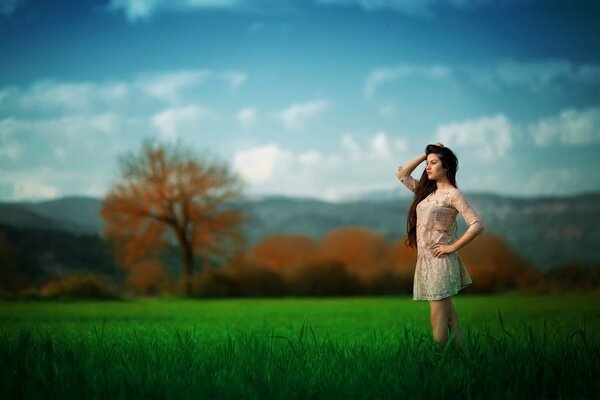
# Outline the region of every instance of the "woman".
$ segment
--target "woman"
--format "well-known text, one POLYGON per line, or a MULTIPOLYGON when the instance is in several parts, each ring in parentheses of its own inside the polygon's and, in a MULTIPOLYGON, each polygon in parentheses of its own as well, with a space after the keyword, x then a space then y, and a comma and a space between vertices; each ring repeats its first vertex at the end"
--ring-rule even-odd
POLYGON ((408 246, 417 248, 417 261, 414 278, 413 300, 428 300, 430 305, 430 313, 434 339, 436 343, 436 350, 440 351, 447 343, 449 334, 448 329, 454 336, 455 343, 462 346, 462 337, 457 314, 451 296, 472 283, 466 268, 457 251, 475 238, 484 228, 481 220, 462 193, 457 188, 455 177, 458 166, 458 160, 452 151, 441 144, 428 145, 422 155, 398 168, 396 176, 408 189, 415 193, 413 201, 408 214, 406 242, 408 246), (468 224, 467 230, 458 240, 456 236, 456 216, 459 212, 468 224), (426 161, 426 168, 418 182, 410 174, 422 161, 426 161))

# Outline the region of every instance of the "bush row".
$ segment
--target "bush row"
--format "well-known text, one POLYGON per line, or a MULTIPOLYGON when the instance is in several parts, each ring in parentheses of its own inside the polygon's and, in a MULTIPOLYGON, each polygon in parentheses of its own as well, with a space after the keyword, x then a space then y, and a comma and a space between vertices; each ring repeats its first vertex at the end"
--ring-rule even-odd
MULTIPOLYGON (((208 269, 194 276, 192 282, 192 296, 198 298, 254 297, 308 296, 412 295, 413 287, 413 271, 405 271, 401 273, 385 270, 366 279, 348 271, 345 265, 337 260, 306 265, 296 268, 283 274, 268 268, 255 265, 208 269)), ((38 287, 32 287, 16 292, 0 292, 0 297, 7 299, 117 299, 123 296, 133 296, 141 294, 134 288, 124 284, 118 285, 109 279, 88 273, 73 273, 65 276, 57 276, 38 287)), ((525 293, 550 293, 566 291, 586 292, 599 290, 600 286, 600 268, 587 267, 576 264, 569 264, 547 272, 544 277, 525 286, 512 279, 493 279, 488 283, 474 279, 474 284, 464 289, 460 293, 499 293, 516 290, 525 293)), ((147 295, 181 295, 182 281, 181 277, 173 278, 166 276, 147 295)))

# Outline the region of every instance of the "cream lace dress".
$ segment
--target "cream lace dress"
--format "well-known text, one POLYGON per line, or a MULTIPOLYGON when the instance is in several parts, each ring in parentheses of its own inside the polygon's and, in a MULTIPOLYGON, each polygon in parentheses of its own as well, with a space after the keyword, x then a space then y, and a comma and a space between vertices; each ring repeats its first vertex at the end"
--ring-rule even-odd
MULTIPOLYGON (((439 300, 456 294, 462 289, 472 283, 471 279, 463 262, 457 252, 436 257, 432 254, 432 246, 437 243, 451 244, 457 240, 457 230, 456 217, 459 212, 468 224, 468 231, 479 233, 483 231, 483 223, 460 190, 453 188, 449 189, 436 190, 418 204, 416 208, 417 216, 417 261, 414 278, 413 289, 413 300, 439 300)), ((411 176, 407 171, 402 168, 400 170, 399 180, 411 191, 416 192, 418 181, 411 176)))

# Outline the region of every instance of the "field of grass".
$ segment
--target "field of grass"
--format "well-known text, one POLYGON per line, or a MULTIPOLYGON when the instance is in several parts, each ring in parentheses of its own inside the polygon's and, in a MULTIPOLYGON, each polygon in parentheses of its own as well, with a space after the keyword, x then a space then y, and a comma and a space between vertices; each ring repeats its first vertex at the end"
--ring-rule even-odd
POLYGON ((98 302, 0 302, 0 397, 6 398, 414 398, 600 398, 600 298, 599 294, 470 296, 458 295, 454 300, 460 319, 466 347, 462 353, 449 346, 441 353, 433 351, 428 302, 415 302, 409 297, 318 299, 263 299, 207 300, 155 299, 98 302))

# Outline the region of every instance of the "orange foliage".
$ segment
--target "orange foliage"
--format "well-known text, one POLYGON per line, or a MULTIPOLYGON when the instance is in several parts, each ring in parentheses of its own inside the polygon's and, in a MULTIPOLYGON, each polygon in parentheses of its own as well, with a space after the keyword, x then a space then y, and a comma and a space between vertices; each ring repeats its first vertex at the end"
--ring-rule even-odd
POLYGON ((280 273, 285 274, 305 265, 315 262, 317 258, 317 245, 312 239, 304 235, 284 234, 275 234, 265 238, 253 247, 250 252, 250 260, 254 263, 280 273))
MULTIPOLYGON (((411 292, 417 258, 416 250, 405 246, 403 238, 391 244, 384 236, 365 228, 349 227, 332 231, 316 242, 303 235, 280 234, 267 237, 247 251, 247 257, 240 257, 236 265, 254 268, 261 266, 284 276, 290 286, 291 294, 314 293, 325 294, 331 292, 341 294, 359 293, 361 290, 366 293, 400 293, 411 292), (318 287, 311 281, 315 279, 323 281, 318 287)), ((498 292, 511 289, 532 288, 540 285, 544 277, 523 259, 517 255, 500 236, 486 232, 461 250, 460 255, 467 267, 474 283, 464 291, 469 292, 498 292)))
POLYGON ((395 243, 390 250, 390 259, 391 270, 398 275, 407 278, 412 278, 414 275, 415 267, 417 259, 417 253, 415 249, 407 247, 405 244, 405 239, 403 238, 395 243))
POLYGON ((129 272, 128 277, 131 284, 143 294, 145 295, 151 292, 158 292, 168 279, 168 277, 161 263, 157 260, 146 260, 132 266, 129 272))
POLYGON ((359 227, 349 227, 335 230, 324 236, 320 242, 319 251, 319 256, 321 260, 325 260, 338 261, 345 265, 349 272, 355 274, 359 277, 366 280, 372 279, 373 276, 382 273, 389 265, 389 259, 390 243, 386 238, 379 234, 368 229, 359 227))
POLYGON ((473 287, 465 289, 469 291, 493 292, 535 285, 543 279, 542 275, 512 250, 506 241, 496 234, 488 233, 483 233, 480 237, 463 248, 459 252, 469 271, 474 283, 473 287))

